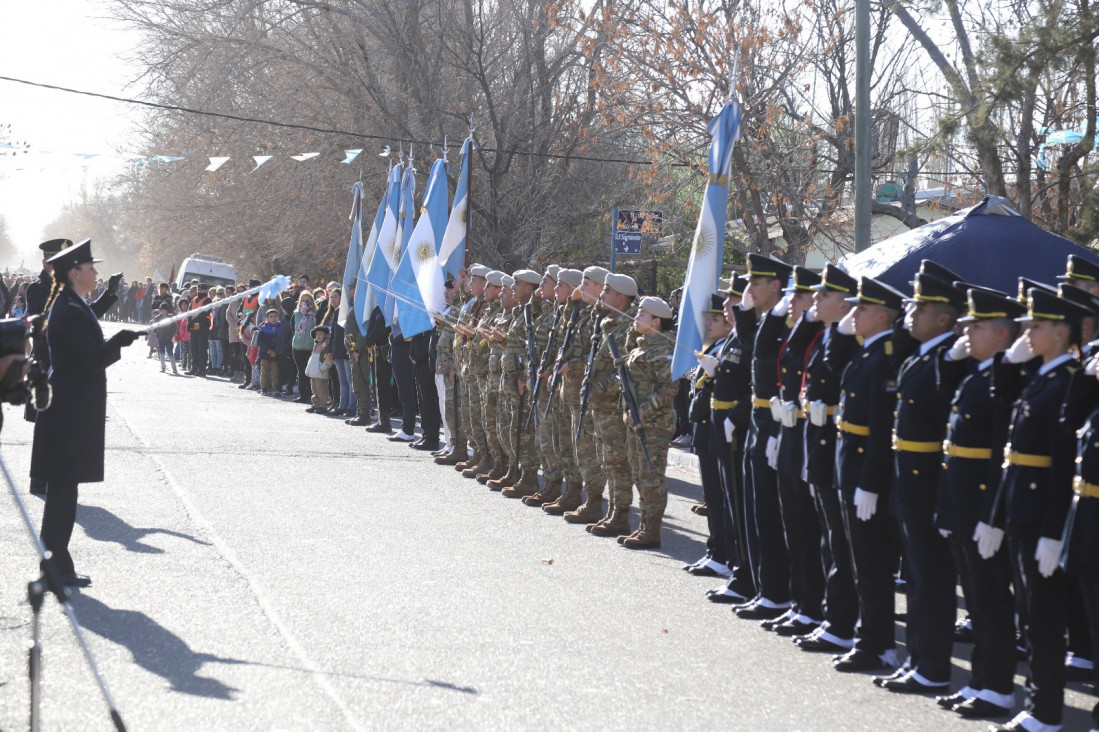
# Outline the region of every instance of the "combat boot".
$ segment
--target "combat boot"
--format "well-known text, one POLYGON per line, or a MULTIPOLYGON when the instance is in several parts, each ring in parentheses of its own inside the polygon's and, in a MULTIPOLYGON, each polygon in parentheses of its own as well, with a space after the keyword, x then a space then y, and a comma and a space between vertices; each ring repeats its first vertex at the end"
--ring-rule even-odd
POLYGON ((497 462, 492 465, 491 471, 479 474, 475 478, 482 484, 486 484, 491 480, 497 480, 503 477, 506 473, 505 467, 497 462))
POLYGON ((490 456, 486 455, 481 457, 478 461, 462 471, 463 477, 471 478, 475 478, 480 474, 491 471, 494 464, 490 456))
POLYGON ((537 469, 533 470, 523 470, 520 478, 514 485, 507 488, 503 491, 502 495, 509 498, 526 498, 537 494, 539 487, 537 476, 537 469))
POLYGON ((506 473, 501 477, 484 481, 489 488, 494 491, 499 491, 504 488, 512 486, 518 481, 519 475, 518 468, 513 464, 509 464, 506 473))
POLYGON ((631 533, 631 529, 629 521, 629 510, 628 506, 623 509, 616 506, 611 513, 610 518, 601 523, 588 527, 589 532, 596 536, 610 537, 614 537, 631 533))
POLYGON ((588 524, 584 529, 590 533, 593 529, 595 526, 601 526, 609 521, 614 513, 614 506, 613 500, 608 502, 608 505, 605 514, 596 522, 588 524))
POLYGON ((642 512, 638 529, 628 535, 619 535, 616 540, 619 545, 623 545, 626 539, 636 537, 643 533, 648 518, 646 513, 642 512))
POLYGON ((601 496, 594 495, 589 492, 588 498, 584 505, 576 510, 565 513, 564 516, 565 521, 571 524, 590 524, 599 520, 603 514, 603 501, 601 496))
POLYGON ((638 535, 626 538, 622 544, 625 548, 632 549, 644 549, 657 548, 661 547, 661 530, 663 511, 658 511, 648 515, 644 524, 644 527, 638 535))
POLYGON ((582 483, 578 481, 574 482, 566 483, 565 490, 557 499, 542 506, 542 510, 552 515, 562 515, 567 512, 575 510, 581 505, 582 483))
POLYGON ((521 499, 525 505, 537 507, 550 504, 557 500, 561 495, 561 482, 559 479, 555 481, 551 480, 547 481, 545 486, 542 490, 521 499))
POLYGON ((467 459, 467 450, 463 448, 461 449, 455 449, 448 453, 437 457, 433 460, 437 464, 447 466, 455 466, 467 459))
POLYGON ((454 466, 456 471, 461 472, 469 468, 471 468, 477 465, 481 462, 481 455, 475 450, 473 456, 465 459, 454 466))

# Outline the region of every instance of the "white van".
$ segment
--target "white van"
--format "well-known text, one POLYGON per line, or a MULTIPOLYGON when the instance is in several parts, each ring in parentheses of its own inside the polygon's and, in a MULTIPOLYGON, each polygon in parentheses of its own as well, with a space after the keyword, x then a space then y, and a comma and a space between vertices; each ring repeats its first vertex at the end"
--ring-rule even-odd
POLYGON ((176 291, 181 290, 185 283, 194 280, 205 283, 211 286, 228 286, 236 283, 237 275, 234 266, 225 262, 223 258, 211 255, 195 253, 184 259, 179 269, 178 274, 173 286, 176 291))

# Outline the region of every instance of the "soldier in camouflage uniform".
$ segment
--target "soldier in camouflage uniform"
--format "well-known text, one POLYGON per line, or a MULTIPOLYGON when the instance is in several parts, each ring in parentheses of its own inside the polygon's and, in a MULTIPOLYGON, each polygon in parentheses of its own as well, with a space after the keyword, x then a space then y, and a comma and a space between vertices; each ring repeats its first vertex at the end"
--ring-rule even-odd
MULTIPOLYGON (((502 287, 500 301, 501 309, 491 326, 490 349, 490 373, 496 394, 496 435, 503 452, 506 471, 502 476, 484 481, 492 490, 498 491, 514 484, 518 477, 518 460, 513 437, 508 430, 510 414, 513 408, 512 402, 519 398, 513 380, 511 389, 505 388, 504 381, 511 381, 511 372, 518 372, 519 366, 509 352, 509 334, 513 323, 522 318, 514 290, 515 279, 510 275, 504 274, 502 278, 502 287)), ((511 339, 511 347, 517 354, 522 345, 511 339)))
POLYGON ((608 272, 605 268, 594 266, 584 270, 581 285, 574 290, 573 298, 583 303, 579 323, 570 348, 563 356, 561 387, 557 400, 569 406, 570 437, 586 495, 584 504, 574 510, 560 511, 550 506, 544 507, 547 512, 564 515, 566 522, 588 524, 600 519, 603 514, 603 494, 606 482, 592 419, 584 419, 581 433, 577 437, 577 427, 580 422, 580 392, 595 326, 600 316, 598 299, 608 272))
POLYGON ((587 530, 596 536, 617 536, 630 534, 629 509, 632 499, 632 479, 627 448, 627 430, 622 418, 616 368, 607 343, 607 335, 613 334, 619 347, 625 350, 629 345, 637 286, 634 280, 626 275, 612 273, 607 275, 600 299, 604 312, 601 327, 602 334, 590 372, 587 377, 590 382, 589 411, 599 444, 603 470, 608 484, 610 501, 606 515, 602 519, 588 525, 587 530))
MULTIPOLYGON (((559 515, 579 508, 582 501, 583 480, 574 440, 575 431, 572 420, 573 403, 578 403, 578 395, 570 401, 564 397, 564 387, 558 386, 558 393, 553 396, 549 419, 553 421, 555 434, 554 443, 555 456, 562 467, 566 483, 564 491, 556 500, 544 502, 543 510, 554 515, 559 515)), ((549 400, 549 381, 559 356, 565 363, 571 357, 569 353, 575 354, 580 352, 576 348, 564 349, 570 328, 575 331, 580 327, 579 319, 584 313, 577 309, 578 319, 570 323, 573 307, 584 308, 584 303, 580 298, 579 288, 583 282, 583 272, 575 269, 561 269, 558 273, 554 296, 558 306, 564 309, 558 323, 558 331, 555 339, 557 352, 550 356, 551 363, 545 376, 547 383, 545 389, 549 400)), ((573 346, 578 342, 579 334, 575 332, 573 346)))
MULTIPOLYGON (((476 431, 483 444, 480 462, 461 471, 463 476, 474 478, 494 471, 497 461, 501 459, 499 447, 496 441, 494 416, 490 431, 486 411, 489 374, 489 351, 487 335, 484 330, 495 317, 499 310, 500 282, 498 278, 502 273, 494 274, 496 270, 488 270, 481 276, 486 280, 483 289, 484 306, 476 323, 469 331, 468 369, 477 387, 470 392, 470 399, 478 404, 479 408, 471 406, 471 416, 476 413, 476 423, 472 425, 471 432, 476 431), (496 284, 491 283, 489 276, 496 278, 496 284)), ((495 408, 495 399, 493 399, 493 411, 495 408)))
POLYGON ((435 462, 452 465, 466 458, 468 447, 464 424, 458 418, 457 386, 456 382, 457 366, 454 345, 456 334, 452 325, 455 313, 459 310, 462 300, 459 284, 452 280, 447 282, 445 293, 447 300, 447 307, 441 315, 436 318, 437 340, 435 350, 436 359, 434 370, 438 390, 443 397, 443 415, 450 440, 450 449, 443 454, 436 457, 435 462))
POLYGON ((468 443, 473 447, 473 456, 467 459, 461 456, 454 468, 459 471, 473 470, 484 462, 488 453, 487 446, 482 427, 480 392, 473 368, 472 345, 475 337, 475 327, 485 306, 484 293, 487 282, 485 277, 490 270, 483 265, 475 264, 469 268, 469 276, 466 285, 468 298, 458 313, 454 351, 458 370, 459 393, 461 400, 459 407, 459 417, 463 420, 468 443))
POLYGON ((646 438, 646 448, 653 467, 649 469, 636 427, 627 409, 623 415, 624 423, 628 425, 627 436, 628 457, 633 481, 638 490, 641 512, 641 526, 632 534, 618 538, 621 545, 633 549, 661 547, 661 526, 669 495, 665 476, 669 444, 675 433, 674 400, 678 385, 670 379, 673 342, 670 336, 673 331, 672 310, 664 300, 654 297, 644 297, 639 304, 632 328, 636 336, 636 347, 623 357, 646 438))
POLYGON ((505 496, 511 498, 532 496, 538 489, 538 472, 540 460, 534 427, 526 428, 526 417, 529 410, 530 384, 527 308, 530 310, 531 323, 541 315, 541 301, 533 301, 534 288, 541 283, 542 277, 535 271, 524 269, 513 273, 513 291, 515 304, 507 335, 505 354, 502 359, 501 400, 502 407, 500 411, 501 438, 507 437, 517 472, 510 483, 503 482, 505 496))
MULTIPOLYGON (((539 506, 555 501, 561 494, 562 466, 558 454, 557 442, 559 437, 556 415, 551 413, 546 419, 542 417, 547 399, 547 375, 538 374, 541 381, 537 405, 530 405, 528 396, 527 415, 523 416, 525 428, 531 408, 537 412, 537 422, 530 425, 530 429, 536 430, 538 450, 543 473, 544 488, 522 499, 525 505, 539 506)), ((560 267, 551 263, 547 268, 534 295, 541 305, 542 313, 535 321, 535 353, 538 360, 534 368, 538 369, 544 361, 548 368, 557 354, 546 354, 555 315, 559 326, 565 305, 556 303, 554 292, 560 267)))
POLYGON ((480 364, 484 364, 484 373, 479 378, 479 382, 482 404, 482 424, 491 457, 491 467, 475 476, 482 484, 504 477, 508 466, 508 457, 498 435, 498 405, 500 370, 500 357, 503 351, 502 345, 493 335, 508 319, 508 313, 503 307, 501 296, 505 274, 493 269, 487 276, 488 283, 485 292, 487 306, 483 312, 478 331, 482 339, 474 344, 474 354, 480 364))

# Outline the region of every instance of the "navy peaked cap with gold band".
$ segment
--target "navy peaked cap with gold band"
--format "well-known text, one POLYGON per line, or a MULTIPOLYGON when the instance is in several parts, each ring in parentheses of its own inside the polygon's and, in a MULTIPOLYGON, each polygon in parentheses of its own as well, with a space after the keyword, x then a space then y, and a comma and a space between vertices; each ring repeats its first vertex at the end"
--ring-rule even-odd
POLYGON ((40 243, 39 248, 43 253, 44 257, 48 258, 63 250, 73 246, 72 240, 66 239, 53 239, 40 243))
POLYGON ((709 308, 704 312, 712 314, 724 314, 724 298, 719 294, 711 294, 709 302, 709 308))
POLYGON ((860 278, 858 292, 854 297, 845 298, 847 301, 860 305, 878 305, 897 310, 903 310, 904 295, 897 290, 877 280, 865 276, 860 278))
POLYGON ((86 239, 79 243, 65 248, 51 257, 46 261, 58 272, 66 271, 85 263, 95 263, 103 260, 93 258, 91 248, 91 239, 86 239))
MULTIPOLYGON (((930 259, 921 260, 920 268, 917 274, 931 275, 949 283, 963 279, 961 276, 944 266, 930 259)), ((915 285, 915 279, 910 283, 915 285)))
POLYGON ((1092 311, 1092 315, 1099 314, 1099 298, 1084 289, 1062 282, 1058 288, 1058 296, 1092 311))
POLYGON ((932 302, 946 304, 962 310, 966 307, 966 297, 965 290, 956 287, 952 281, 945 281, 934 275, 926 273, 918 273, 913 283, 913 297, 904 299, 906 303, 932 302))
POLYGON ((1017 298, 1022 304, 1026 305, 1028 297, 1028 292, 1033 288, 1038 288, 1047 290, 1050 292, 1056 292, 1055 288, 1050 285, 1043 283, 1024 277, 1018 277, 1018 284, 1017 298))
POLYGON ((1099 282, 1099 265, 1096 264, 1075 254, 1070 254, 1067 259, 1065 274, 1058 276, 1058 280, 1065 280, 1074 279, 1092 282, 1099 282))
POLYGON ((1016 299, 1010 297, 1005 293, 987 288, 971 287, 967 291, 968 311, 964 316, 958 319, 959 324, 989 319, 1004 318, 1014 319, 1024 314, 1027 308, 1016 299))
POLYGON ((792 284, 784 289, 784 292, 803 293, 810 293, 814 291, 814 287, 820 284, 821 278, 819 274, 807 268, 800 265, 796 265, 793 270, 793 280, 792 284))
POLYGON ((1085 317, 1092 315, 1092 311, 1073 302, 1058 297, 1057 293, 1040 287, 1035 287, 1028 290, 1028 303, 1027 312, 1024 316, 1015 318, 1017 322, 1025 323, 1040 320, 1071 323, 1078 323, 1085 317))
POLYGON ((835 264, 827 263, 822 273, 820 284, 814 285, 811 289, 824 292, 833 291, 854 295, 858 290, 858 281, 835 264))
POLYGON ((722 290, 718 290, 719 294, 726 296, 738 297, 742 297, 749 283, 749 277, 745 274, 734 273, 730 276, 727 289, 722 290))
POLYGON ((786 263, 776 259, 759 254, 751 253, 747 254, 748 262, 748 277, 766 277, 780 279, 785 283, 789 278, 793 269, 792 265, 786 263))

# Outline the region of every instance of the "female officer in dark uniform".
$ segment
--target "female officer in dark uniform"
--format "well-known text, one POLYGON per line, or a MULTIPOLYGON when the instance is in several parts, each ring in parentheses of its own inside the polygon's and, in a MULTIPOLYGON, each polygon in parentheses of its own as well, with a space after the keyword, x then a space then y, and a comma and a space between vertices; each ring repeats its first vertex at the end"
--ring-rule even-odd
POLYGON ((120 359, 120 348, 132 344, 139 334, 123 330, 105 342, 98 320, 85 299, 96 286, 96 274, 89 239, 67 248, 47 260, 54 267, 54 283, 46 308, 47 318, 46 337, 51 359, 50 381, 53 392, 51 407, 40 413, 35 423, 30 476, 49 483, 40 536, 46 548, 52 552, 56 568, 68 585, 87 586, 91 582, 88 577, 76 574, 68 546, 75 522, 78 483, 103 481, 105 420, 106 416, 106 367, 120 359))

